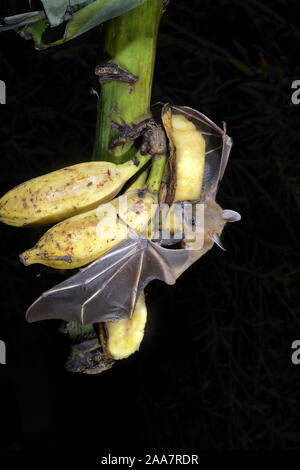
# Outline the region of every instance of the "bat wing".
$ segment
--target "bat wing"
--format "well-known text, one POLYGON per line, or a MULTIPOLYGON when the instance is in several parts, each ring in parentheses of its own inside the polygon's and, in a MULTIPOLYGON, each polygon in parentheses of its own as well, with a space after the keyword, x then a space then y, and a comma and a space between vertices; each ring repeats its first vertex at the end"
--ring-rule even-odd
POLYGON ((189 250, 181 249, 173 249, 165 248, 154 242, 148 240, 148 246, 144 256, 144 260, 142 274, 142 278, 140 282, 140 291, 142 291, 149 282, 154 279, 159 279, 171 285, 175 284, 176 280, 183 271, 184 266, 188 265, 189 259, 189 250), (151 268, 155 266, 155 271, 151 268))
POLYGON ((41 320, 57 318, 68 321, 72 320, 83 324, 108 321, 114 321, 130 317, 134 310, 138 297, 149 282, 154 279, 159 279, 169 284, 175 284, 180 266, 188 257, 187 250, 168 250, 136 234, 135 238, 129 237, 120 243, 96 261, 70 278, 44 293, 31 305, 26 314, 26 319, 30 322, 41 320), (175 255, 175 251, 182 252, 175 255))
POLYGON ((183 114, 193 122, 203 135, 206 143, 205 165, 202 189, 202 196, 208 195, 212 198, 215 199, 219 181, 222 179, 228 162, 230 152, 233 144, 232 139, 226 134, 226 127, 225 123, 223 130, 219 127, 211 120, 206 116, 198 111, 185 106, 178 106, 172 105, 171 107, 173 111, 183 114))
POLYGON ((128 237, 105 254, 100 258, 68 279, 42 294, 28 309, 26 315, 27 321, 32 322, 40 320, 52 319, 56 318, 68 321, 72 320, 84 324, 99 321, 114 320, 123 318, 124 314, 124 309, 121 301, 122 293, 134 280, 133 266, 136 266, 142 249, 139 239, 135 239, 128 237), (122 292, 118 292, 111 305, 110 287, 115 277, 121 278, 126 277, 126 281, 123 288, 117 281, 118 287, 122 292), (89 299, 93 299, 96 295, 99 301, 97 311, 94 310, 94 302, 88 303, 89 299), (103 309, 103 303, 109 304, 109 310, 103 309))
POLYGON ((147 239, 138 237, 140 238, 136 243, 137 251, 121 263, 116 270, 113 270, 108 280, 104 283, 102 273, 98 280, 98 285, 93 295, 86 300, 84 307, 84 318, 86 323, 91 323, 101 321, 113 321, 131 317, 136 305, 137 300, 144 289, 151 280, 158 279, 169 284, 174 284, 177 278, 186 268, 182 270, 189 258, 188 250, 176 250, 166 249, 147 239))

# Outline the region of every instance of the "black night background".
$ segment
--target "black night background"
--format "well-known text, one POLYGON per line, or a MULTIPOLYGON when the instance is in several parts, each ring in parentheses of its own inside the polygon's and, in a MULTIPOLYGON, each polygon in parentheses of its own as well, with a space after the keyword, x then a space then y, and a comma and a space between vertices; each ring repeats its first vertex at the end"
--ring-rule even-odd
MULTIPOLYGON (((229 163, 217 197, 220 206, 241 212, 242 220, 225 229, 222 237, 226 253, 215 247, 180 277, 174 287, 157 281, 150 283, 147 289, 148 322, 144 339, 139 352, 98 376, 72 374, 64 369, 68 347, 65 336, 57 331, 59 321, 47 321, 28 324, 24 317, 26 309, 40 294, 60 281, 60 274, 41 265, 23 266, 19 261, 18 254, 33 245, 45 229, 21 229, 1 224, 0 267, 1 274, 0 337, 7 344, 7 364, 0 367, 1 407, 0 448, 4 450, 46 450, 50 454, 59 450, 70 454, 133 455, 139 452, 172 453, 193 453, 205 450, 283 450, 300 448, 300 366, 292 363, 292 342, 300 338, 299 289, 299 233, 296 223, 299 218, 300 193, 299 186, 300 105, 292 104, 292 82, 300 79, 300 7, 297 1, 225 0, 171 0, 162 19, 159 32, 152 100, 190 106, 204 113, 220 125, 224 120, 234 144, 229 163)), ((0 181, 1 195, 23 181, 68 165, 89 160, 92 152, 95 127, 97 96, 88 92, 99 87, 93 68, 101 61, 103 29, 97 28, 61 47, 38 51, 14 32, 0 33, 0 77, 7 85, 7 104, 0 107, 0 181)), ((28 10, 28 2, 1 1, 0 17, 28 10)))

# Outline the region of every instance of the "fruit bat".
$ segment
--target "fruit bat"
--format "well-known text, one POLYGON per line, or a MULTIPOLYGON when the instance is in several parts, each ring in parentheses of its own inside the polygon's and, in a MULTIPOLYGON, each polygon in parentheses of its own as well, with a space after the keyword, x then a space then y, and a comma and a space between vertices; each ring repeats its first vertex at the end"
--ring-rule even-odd
MULTIPOLYGON (((201 202, 204 207, 204 231, 200 245, 197 239, 184 238, 183 248, 168 248, 161 246, 164 241, 152 241, 130 229, 129 236, 98 259, 68 279, 42 294, 31 306, 27 311, 26 318, 29 322, 56 318, 68 321, 75 321, 82 324, 115 321, 130 317, 134 310, 138 298, 142 291, 151 280, 159 279, 169 284, 174 284, 177 278, 216 243, 222 247, 219 237, 226 223, 239 220, 240 216, 237 212, 229 210, 223 210, 215 201, 218 184, 224 173, 232 144, 230 137, 226 133, 226 127, 222 130, 202 113, 187 107, 171 106, 172 112, 181 113, 194 122, 206 141, 205 169, 203 179, 201 199, 193 203, 201 202)), ((169 177, 169 187, 172 188, 172 168, 169 177)), ((191 228, 194 224, 193 215, 188 222, 191 228)), ((165 200, 170 198, 170 193, 165 200)))

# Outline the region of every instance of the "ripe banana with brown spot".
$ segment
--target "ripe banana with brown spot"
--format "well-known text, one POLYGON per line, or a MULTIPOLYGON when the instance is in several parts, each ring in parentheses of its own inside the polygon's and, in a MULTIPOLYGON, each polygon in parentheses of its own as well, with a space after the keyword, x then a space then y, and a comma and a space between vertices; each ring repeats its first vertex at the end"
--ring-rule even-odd
POLYGON ((142 155, 138 153, 133 159, 123 164, 117 165, 109 162, 101 161, 86 162, 74 165, 46 174, 23 183, 9 191, 0 199, 0 220, 6 224, 15 226, 44 225, 54 223, 80 213, 93 209, 101 203, 111 200, 119 193, 125 183, 150 159, 149 155, 142 155))
POLYGON ((20 257, 22 262, 26 265, 38 263, 59 269, 74 269, 85 265, 95 260, 111 248, 128 236, 128 226, 140 233, 146 229, 153 214, 153 204, 157 204, 157 194, 145 189, 133 189, 109 202, 101 205, 96 209, 74 216, 59 223, 50 228, 41 238, 34 247, 22 253, 20 257))

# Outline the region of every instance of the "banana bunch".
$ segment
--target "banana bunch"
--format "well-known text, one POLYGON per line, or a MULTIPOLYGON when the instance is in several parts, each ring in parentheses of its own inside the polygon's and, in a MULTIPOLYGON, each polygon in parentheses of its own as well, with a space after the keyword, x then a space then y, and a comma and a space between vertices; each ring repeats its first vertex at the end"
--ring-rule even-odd
MULTIPOLYGON (((0 201, 1 221, 14 226, 39 225, 65 219, 48 229, 33 248, 27 250, 20 255, 21 261, 26 265, 38 263, 57 269, 70 269, 79 268, 95 260, 128 236, 128 227, 142 233, 148 230, 153 205, 158 203, 158 194, 147 189, 146 182, 148 170, 141 172, 128 186, 124 196, 114 197, 131 177, 150 160, 151 156, 138 154, 133 160, 119 166, 108 162, 89 162, 68 167, 28 181, 16 187, 3 196, 0 201)), ((118 322, 108 322, 104 325, 100 325, 100 338, 103 349, 109 357, 120 359, 128 356, 137 350, 143 337, 147 314, 144 293, 138 300, 135 311, 130 319, 125 319, 118 322)))
MULTIPOLYGON (((81 267, 95 260, 126 237, 128 233, 128 226, 139 232, 146 230, 151 214, 152 204, 158 202, 157 194, 149 191, 145 185, 148 170, 141 172, 128 187, 126 193, 126 207, 123 207, 122 219, 118 219, 122 196, 115 198, 125 184, 129 180, 150 160, 151 156, 138 153, 133 159, 119 166, 109 162, 88 162, 70 166, 30 180, 12 189, 0 199, 0 220, 6 224, 20 227, 49 224, 61 221, 49 229, 41 238, 34 247, 21 254, 20 259, 26 265, 38 263, 58 269, 72 269, 81 267), (113 224, 115 229, 113 233, 111 229, 113 224)), ((102 328, 101 343, 108 356, 116 358, 126 357, 138 349, 142 338, 147 315, 144 293, 139 298, 132 318, 115 323, 109 322, 102 328), (119 340, 123 335, 123 341, 119 340)))
MULTIPOLYGON (((37 262, 56 269, 70 269, 79 268, 93 262, 128 236, 128 230, 132 229, 151 238, 152 234, 149 229, 153 215, 153 207, 157 207, 159 202, 167 202, 171 207, 161 221, 160 232, 169 231, 170 234, 183 233, 183 218, 172 210, 172 205, 182 201, 196 201, 202 198, 205 202, 204 216, 205 226, 196 224, 196 231, 191 229, 182 242, 182 247, 189 249, 191 259, 196 260, 212 247, 219 238, 226 222, 239 219, 233 211, 225 211, 215 202, 214 197, 206 198, 212 186, 207 183, 210 177, 212 181, 220 179, 213 174, 215 162, 209 170, 213 176, 208 175, 206 169, 206 158, 209 153, 215 158, 215 149, 207 149, 207 143, 217 138, 212 132, 203 132, 187 115, 186 108, 163 107, 162 119, 169 142, 170 156, 165 172, 159 197, 158 192, 161 177, 153 169, 153 163, 149 178, 145 169, 127 188, 124 194, 118 195, 123 186, 151 159, 151 155, 143 155, 139 152, 134 159, 119 166, 108 162, 89 162, 71 166, 28 181, 11 190, 0 199, 0 220, 5 223, 16 226, 39 225, 55 223, 40 239, 35 246, 19 255, 21 260, 26 266, 37 262)), ((106 355, 114 359, 122 359, 137 351, 143 338, 147 315, 144 291, 139 298, 131 318, 99 324, 99 336, 102 348, 106 355)), ((194 213, 188 222, 192 229, 194 213)))

